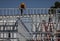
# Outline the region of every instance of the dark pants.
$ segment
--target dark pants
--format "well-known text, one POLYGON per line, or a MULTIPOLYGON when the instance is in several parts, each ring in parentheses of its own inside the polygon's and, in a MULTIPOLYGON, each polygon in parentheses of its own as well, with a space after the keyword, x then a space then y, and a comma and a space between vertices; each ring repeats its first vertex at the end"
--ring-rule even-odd
POLYGON ((21 15, 23 15, 23 9, 21 9, 21 15))

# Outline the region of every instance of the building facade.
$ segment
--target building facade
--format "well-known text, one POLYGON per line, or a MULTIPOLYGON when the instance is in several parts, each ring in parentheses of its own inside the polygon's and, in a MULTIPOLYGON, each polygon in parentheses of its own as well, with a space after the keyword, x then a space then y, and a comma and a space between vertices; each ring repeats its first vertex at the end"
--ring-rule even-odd
POLYGON ((51 8, 29 8, 25 9, 22 16, 20 14, 20 10, 17 8, 0 8, 0 41, 54 41, 52 40, 57 41, 56 33, 58 29, 59 31, 60 29, 60 18, 59 20, 60 13, 58 12, 58 8, 54 14, 53 15, 50 11, 51 14, 48 13, 50 9, 51 8))

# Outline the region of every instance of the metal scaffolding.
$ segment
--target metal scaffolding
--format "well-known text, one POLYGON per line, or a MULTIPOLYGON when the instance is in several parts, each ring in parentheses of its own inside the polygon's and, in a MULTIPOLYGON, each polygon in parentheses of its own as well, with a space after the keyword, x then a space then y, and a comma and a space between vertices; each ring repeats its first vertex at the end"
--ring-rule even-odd
POLYGON ((57 32, 57 30, 60 30, 60 20, 59 22, 60 18, 59 20, 60 13, 57 11, 60 10, 60 9, 55 9, 55 10, 52 14, 51 10, 50 12, 48 11, 52 9, 48 8, 29 8, 25 9, 22 16, 21 15, 19 8, 0 8, 0 40, 5 41, 57 41, 58 40, 58 36, 57 38, 56 33, 60 33, 60 32, 57 32))

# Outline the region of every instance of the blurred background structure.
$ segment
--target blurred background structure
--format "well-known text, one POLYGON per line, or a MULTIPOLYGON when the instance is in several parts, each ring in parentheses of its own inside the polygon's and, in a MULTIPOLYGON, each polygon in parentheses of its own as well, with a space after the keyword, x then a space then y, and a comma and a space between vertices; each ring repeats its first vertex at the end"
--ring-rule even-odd
POLYGON ((59 8, 57 9, 53 9, 53 10, 57 11, 53 13, 51 12, 52 8, 26 8, 23 13, 23 15, 20 14, 20 12, 19 8, 0 8, 0 14, 1 12, 0 19, 0 39, 3 41, 54 41, 52 40, 56 41, 55 40, 57 41, 60 34, 59 35, 60 31, 60 19, 59 18, 60 14, 58 10, 60 10, 59 8), (11 16, 11 14, 12 14, 12 15, 11 16), (58 31, 58 32, 57 33, 57 31, 58 31))
POLYGON ((26 6, 23 2, 22 5, 20 3, 19 8, 0 8, 0 41, 60 41, 60 2, 56 1, 54 5, 49 8, 26 8, 26 6))

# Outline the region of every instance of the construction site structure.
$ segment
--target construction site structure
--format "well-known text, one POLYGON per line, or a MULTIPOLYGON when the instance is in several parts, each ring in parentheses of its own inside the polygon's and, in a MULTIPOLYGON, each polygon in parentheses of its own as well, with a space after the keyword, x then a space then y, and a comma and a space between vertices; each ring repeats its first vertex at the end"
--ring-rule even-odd
POLYGON ((54 10, 52 14, 51 9, 52 8, 25 8, 27 9, 23 10, 23 14, 21 17, 21 13, 19 8, 0 8, 0 41, 60 41, 59 39, 60 37, 59 38, 60 32, 60 9, 58 8, 59 9, 54 9, 55 11, 54 10), (50 11, 49 12, 49 10, 50 10, 50 11))

